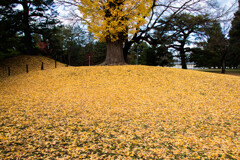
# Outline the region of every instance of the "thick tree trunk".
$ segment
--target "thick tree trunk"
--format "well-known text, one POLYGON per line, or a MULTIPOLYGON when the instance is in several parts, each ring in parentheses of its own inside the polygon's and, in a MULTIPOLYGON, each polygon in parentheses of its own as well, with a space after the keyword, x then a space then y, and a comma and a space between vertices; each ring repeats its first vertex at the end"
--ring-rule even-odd
POLYGON ((103 65, 122 65, 126 64, 125 59, 124 61, 123 48, 123 42, 120 40, 113 42, 107 42, 107 51, 106 58, 104 63, 101 64, 103 65))
POLYGON ((220 56, 222 56, 221 59, 221 64, 222 72, 221 73, 225 74, 226 70, 226 59, 227 51, 226 51, 220 56))
POLYGON ((68 65, 71 65, 71 52, 68 52, 68 65))
POLYGON ((31 31, 29 19, 29 9, 28 2, 25 0, 22 2, 23 10, 23 30, 25 35, 24 37, 24 41, 26 49, 27 50, 25 54, 31 54, 29 55, 33 54, 33 46, 31 34, 31 31))
POLYGON ((186 56, 184 50, 184 48, 180 50, 180 54, 181 60, 182 69, 187 69, 186 60, 186 56))
POLYGON ((221 73, 225 74, 225 69, 226 71, 225 67, 226 69, 225 60, 224 58, 222 61, 222 72, 221 73))

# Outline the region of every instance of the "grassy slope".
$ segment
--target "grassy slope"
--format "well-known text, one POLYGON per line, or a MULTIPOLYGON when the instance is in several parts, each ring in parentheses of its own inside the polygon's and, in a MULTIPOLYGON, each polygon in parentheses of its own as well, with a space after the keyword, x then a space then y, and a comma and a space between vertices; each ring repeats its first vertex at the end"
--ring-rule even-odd
POLYGON ((34 159, 39 158, 81 158, 105 159, 122 158, 126 159, 137 158, 174 158, 181 159, 188 158, 192 159, 203 158, 240 158, 240 81, 239 77, 185 70, 158 67, 136 66, 98 66, 94 67, 79 67, 59 68, 51 70, 31 72, 5 78, 0 84, 0 159, 8 157, 30 158, 34 159))
MULTIPOLYGON (((231 75, 240 76, 240 69, 226 69, 226 73, 225 74, 231 75)), ((198 71, 201 71, 214 73, 221 73, 222 70, 220 69, 202 69, 198 71)))

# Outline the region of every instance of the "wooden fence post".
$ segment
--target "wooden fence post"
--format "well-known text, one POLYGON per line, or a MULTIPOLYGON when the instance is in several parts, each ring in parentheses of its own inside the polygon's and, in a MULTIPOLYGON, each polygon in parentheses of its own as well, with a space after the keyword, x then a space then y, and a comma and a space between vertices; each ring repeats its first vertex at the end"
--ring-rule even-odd
POLYGON ((44 70, 44 63, 42 61, 41 70, 44 70))
POLYGON ((10 76, 10 67, 8 67, 8 76, 10 76))
POLYGON ((28 74, 28 65, 26 65, 26 71, 28 74))

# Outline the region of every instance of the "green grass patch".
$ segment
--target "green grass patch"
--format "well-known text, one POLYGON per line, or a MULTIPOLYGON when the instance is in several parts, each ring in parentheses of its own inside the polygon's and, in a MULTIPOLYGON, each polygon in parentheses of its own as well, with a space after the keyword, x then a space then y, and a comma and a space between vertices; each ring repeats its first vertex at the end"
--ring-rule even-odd
MULTIPOLYGON (((240 69, 226 69, 226 74, 233 75, 235 75, 240 76, 240 69)), ((206 72, 216 73, 220 73, 223 71, 220 69, 201 69, 197 71, 201 71, 206 72)))

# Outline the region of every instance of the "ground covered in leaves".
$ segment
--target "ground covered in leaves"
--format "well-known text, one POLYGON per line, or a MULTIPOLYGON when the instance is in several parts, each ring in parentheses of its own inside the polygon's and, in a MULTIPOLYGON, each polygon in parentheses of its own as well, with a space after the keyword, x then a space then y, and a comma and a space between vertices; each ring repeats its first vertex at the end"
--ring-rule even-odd
MULTIPOLYGON (((47 57, 41 56, 20 55, 14 57, 13 57, 0 61, 0 79, 3 78, 8 77, 8 67, 10 67, 10 76, 26 73, 27 69, 26 70, 26 65, 28 65, 28 73, 41 70, 42 64, 43 62, 43 69, 46 70, 55 68, 55 61, 52 59, 47 57)), ((57 62, 56 65, 57 68, 66 66, 64 64, 57 62)))
POLYGON ((169 68, 141 66, 98 66, 94 67, 66 67, 20 74, 2 79, 0 83, 0 159, 87 159, 159 159, 163 158, 182 159, 240 159, 240 77, 169 68))

